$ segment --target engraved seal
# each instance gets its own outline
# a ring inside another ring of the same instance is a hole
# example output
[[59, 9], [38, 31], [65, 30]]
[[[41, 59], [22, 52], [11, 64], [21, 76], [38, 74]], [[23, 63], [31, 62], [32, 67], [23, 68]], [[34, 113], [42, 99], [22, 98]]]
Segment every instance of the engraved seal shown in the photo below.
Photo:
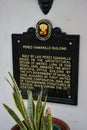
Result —
[[51, 35], [52, 25], [50, 21], [46, 19], [42, 19], [44, 20], [41, 20], [37, 23], [36, 28], [36, 35], [39, 40], [44, 41], [48, 40], [49, 39]]

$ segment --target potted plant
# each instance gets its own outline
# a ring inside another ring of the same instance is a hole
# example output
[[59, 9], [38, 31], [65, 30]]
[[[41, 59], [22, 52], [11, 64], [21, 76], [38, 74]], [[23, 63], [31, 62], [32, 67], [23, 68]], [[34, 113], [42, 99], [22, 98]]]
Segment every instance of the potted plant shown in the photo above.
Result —
[[20, 91], [18, 86], [14, 78], [11, 74], [10, 72], [9, 74], [11, 78], [12, 82], [11, 84], [7, 78], [6, 79], [10, 85], [13, 89], [13, 98], [16, 106], [18, 110], [21, 114], [24, 120], [22, 122], [21, 120], [18, 116], [8, 105], [4, 104], [3, 103], [4, 107], [16, 122], [17, 124], [10, 129], [13, 130], [70, 130], [67, 124], [63, 121], [59, 119], [52, 117], [50, 108], [47, 108], [45, 113], [46, 102], [47, 100], [47, 95], [45, 98], [44, 102], [42, 102], [42, 90], [38, 96], [37, 101], [35, 104], [32, 94], [33, 93], [29, 90], [27, 91], [28, 97], [27, 109], [26, 107], [23, 100], [21, 93], [21, 91]]

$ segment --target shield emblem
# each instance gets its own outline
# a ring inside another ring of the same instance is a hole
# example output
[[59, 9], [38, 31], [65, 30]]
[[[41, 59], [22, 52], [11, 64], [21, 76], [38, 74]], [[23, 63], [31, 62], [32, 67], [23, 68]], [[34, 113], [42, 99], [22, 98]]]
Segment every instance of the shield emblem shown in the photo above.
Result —
[[49, 39], [51, 35], [52, 25], [50, 21], [46, 19], [42, 19], [44, 20], [41, 20], [37, 23], [36, 28], [36, 35], [39, 40], [44, 41], [48, 40]]

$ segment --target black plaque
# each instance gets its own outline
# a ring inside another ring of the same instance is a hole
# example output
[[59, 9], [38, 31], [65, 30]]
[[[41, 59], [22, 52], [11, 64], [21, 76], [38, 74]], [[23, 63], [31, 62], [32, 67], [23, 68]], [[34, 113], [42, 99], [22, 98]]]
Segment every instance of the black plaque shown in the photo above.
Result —
[[[46, 32], [48, 33], [45, 40], [43, 40], [43, 35], [41, 40], [37, 35], [37, 29], [39, 28], [29, 28], [28, 31], [22, 34], [12, 34], [12, 39], [13, 59], [13, 70], [14, 76], [18, 84], [24, 98], [27, 98], [27, 91], [28, 89], [32, 90], [34, 98], [36, 100], [37, 96], [41, 89], [43, 90], [43, 99], [46, 94], [48, 94], [48, 101], [51, 102], [55, 102], [62, 103], [66, 104], [77, 105], [78, 84], [78, 72], [79, 52], [79, 35], [69, 35], [65, 33], [62, 32], [60, 28], [53, 28], [51, 29], [52, 26], [50, 24], [50, 30], [51, 28], [50, 36], [49, 33], [50, 32]], [[47, 25], [49, 21], [46, 21]], [[49, 39], [48, 36], [49, 35]]]

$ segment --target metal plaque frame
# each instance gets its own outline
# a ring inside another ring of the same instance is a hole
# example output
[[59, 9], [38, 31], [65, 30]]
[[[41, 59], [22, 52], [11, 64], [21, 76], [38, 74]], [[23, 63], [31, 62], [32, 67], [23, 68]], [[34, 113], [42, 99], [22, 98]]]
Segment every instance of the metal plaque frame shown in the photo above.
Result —
[[[43, 100], [46, 93], [48, 96], [48, 101], [51, 102], [62, 103], [66, 104], [77, 105], [78, 93], [78, 76], [79, 56], [79, 40], [80, 36], [78, 35], [71, 35], [65, 33], [61, 31], [61, 29], [57, 27], [56, 28], [52, 28], [52, 26], [49, 22], [49, 20], [41, 20], [37, 26], [39, 27], [39, 25], [43, 25], [41, 29], [32, 27], [27, 30], [29, 31], [22, 33], [24, 34], [12, 34], [12, 43], [13, 63], [13, 70], [14, 76], [18, 84], [24, 98], [27, 98], [27, 90], [30, 89], [33, 93], [34, 100], [35, 99], [37, 99], [37, 96], [41, 89], [42, 91], [43, 89]], [[47, 25], [45, 32], [41, 32], [44, 25], [45, 23]], [[39, 39], [36, 34], [38, 31]], [[48, 36], [49, 34], [49, 38], [45, 38]]]

